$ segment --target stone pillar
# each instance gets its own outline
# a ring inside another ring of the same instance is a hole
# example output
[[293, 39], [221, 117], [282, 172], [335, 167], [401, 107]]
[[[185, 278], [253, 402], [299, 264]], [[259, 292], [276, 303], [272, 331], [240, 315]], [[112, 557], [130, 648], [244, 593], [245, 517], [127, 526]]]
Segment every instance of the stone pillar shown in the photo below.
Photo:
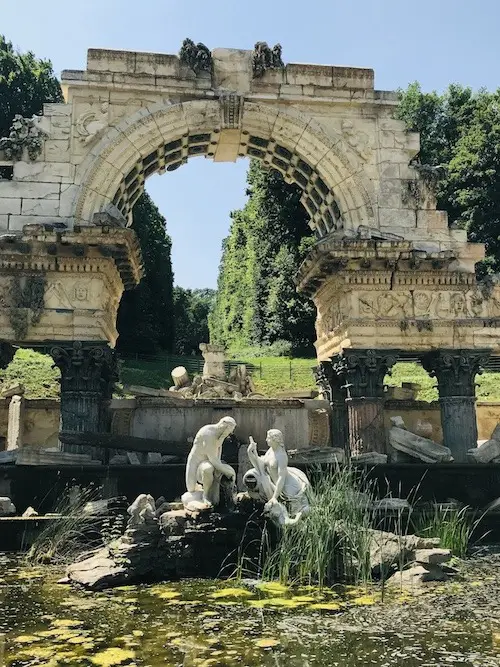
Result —
[[[76, 341], [61, 344], [52, 348], [50, 353], [56, 365], [61, 370], [61, 430], [83, 432], [110, 432], [111, 418], [109, 409], [114, 383], [117, 379], [115, 351], [103, 342], [84, 342]], [[96, 456], [96, 451], [86, 447], [65, 445], [63, 449], [75, 453], [90, 453]]]
[[389, 350], [363, 349], [347, 349], [332, 358], [332, 364], [346, 389], [346, 400], [349, 432], [348, 437], [350, 454], [354, 456], [368, 452], [386, 453], [386, 435], [384, 423], [384, 377], [396, 362], [398, 357], [397, 351]]
[[203, 378], [208, 377], [226, 381], [225, 360], [225, 348], [221, 345], [202, 343], [198, 346], [202, 353], [204, 359]]
[[477, 447], [477, 440], [478, 436], [475, 403], [475, 378], [477, 374], [482, 372], [482, 368], [488, 359], [490, 351], [486, 350], [446, 350], [442, 349], [429, 352], [422, 356], [422, 364], [432, 377], [437, 377], [443, 436], [443, 444], [449, 448], [456, 462], [467, 462], [467, 451], [472, 448]]
[[8, 424], [6, 448], [8, 451], [17, 449], [23, 446], [24, 424], [24, 416], [25, 400], [23, 396], [15, 393], [11, 398], [8, 411]]
[[346, 393], [342, 376], [338, 374], [335, 366], [329, 361], [322, 361], [314, 370], [315, 379], [325, 399], [329, 401], [332, 409], [331, 424], [331, 438], [333, 447], [343, 448], [346, 449], [348, 441], [348, 421], [346, 401]]

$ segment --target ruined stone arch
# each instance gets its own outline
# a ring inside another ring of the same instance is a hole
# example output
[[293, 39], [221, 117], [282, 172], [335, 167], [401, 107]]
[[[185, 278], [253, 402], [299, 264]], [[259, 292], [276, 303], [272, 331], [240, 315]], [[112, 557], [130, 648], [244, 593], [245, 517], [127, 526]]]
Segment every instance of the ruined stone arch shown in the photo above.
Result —
[[311, 219], [311, 226], [319, 239], [341, 228], [356, 229], [359, 224], [369, 224], [374, 216], [369, 187], [361, 173], [360, 160], [339, 134], [333, 138], [325, 133], [317, 122], [292, 108], [282, 109], [240, 100], [233, 104], [236, 110], [227, 121], [227, 113], [221, 100], [193, 101], [167, 105], [161, 103], [143, 108], [108, 130], [78, 169], [76, 180], [80, 187], [74, 210], [75, 222], [91, 223], [94, 214], [103, 210], [107, 204], [114, 204], [130, 223], [132, 206], [143, 191], [145, 181], [150, 175], [177, 169], [191, 157], [202, 156], [221, 161], [230, 161], [240, 157], [256, 158], [281, 172], [287, 182], [296, 183], [303, 191], [302, 202]]

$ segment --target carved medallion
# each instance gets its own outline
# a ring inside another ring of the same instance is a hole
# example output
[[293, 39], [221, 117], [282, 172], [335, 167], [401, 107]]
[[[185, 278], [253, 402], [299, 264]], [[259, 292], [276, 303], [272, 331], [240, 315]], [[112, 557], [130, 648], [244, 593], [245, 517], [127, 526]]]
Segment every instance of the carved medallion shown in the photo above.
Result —
[[79, 116], [76, 122], [76, 127], [81, 142], [87, 145], [98, 139], [108, 126], [108, 111], [109, 105], [107, 101], [100, 104], [99, 109], [90, 109]]

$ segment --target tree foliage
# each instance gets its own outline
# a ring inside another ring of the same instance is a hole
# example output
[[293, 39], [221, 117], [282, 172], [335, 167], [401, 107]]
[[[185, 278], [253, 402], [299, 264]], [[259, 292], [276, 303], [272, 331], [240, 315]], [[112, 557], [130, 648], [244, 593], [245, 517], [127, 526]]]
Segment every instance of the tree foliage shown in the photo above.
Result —
[[214, 304], [216, 292], [211, 289], [197, 289], [191, 290], [176, 286], [174, 290], [175, 349], [175, 353], [184, 355], [200, 354], [199, 344], [203, 342], [209, 342], [208, 316]]
[[247, 177], [249, 198], [244, 208], [231, 213], [230, 233], [223, 243], [215, 306], [209, 318], [211, 340], [222, 343], [228, 347], [242, 347], [254, 345], [269, 345], [279, 340], [290, 342], [294, 352], [309, 350], [315, 338], [314, 329], [315, 310], [311, 301], [296, 292], [294, 276], [305, 254], [311, 234], [307, 215], [300, 202], [301, 192], [298, 187], [286, 184], [278, 171], [266, 169], [256, 161], [252, 161]]
[[172, 352], [174, 348], [175, 334], [173, 290], [173, 275], [171, 261], [171, 240], [166, 231], [166, 221], [147, 193], [144, 193], [134, 206], [132, 227], [138, 235], [143, 257], [144, 277], [136, 288], [124, 293], [119, 307], [117, 326], [119, 333], [118, 350], [122, 352], [145, 354], [151, 354], [162, 350]]
[[7, 136], [13, 119], [17, 113], [27, 118], [42, 112], [44, 103], [57, 102], [63, 101], [60, 85], [53, 72], [51, 61], [36, 58], [32, 52], [22, 53], [15, 50], [10, 42], [0, 35], [0, 136]]
[[419, 159], [420, 163], [441, 167], [437, 188], [437, 198], [438, 208], [448, 211], [449, 222], [467, 230], [470, 241], [486, 243], [487, 259], [478, 266], [479, 275], [500, 271], [500, 90], [489, 92], [485, 90], [474, 92], [469, 88], [454, 84], [449, 86], [444, 94], [424, 93], [418, 83], [413, 83], [402, 93], [397, 116], [406, 122], [407, 127], [420, 132], [421, 144]]

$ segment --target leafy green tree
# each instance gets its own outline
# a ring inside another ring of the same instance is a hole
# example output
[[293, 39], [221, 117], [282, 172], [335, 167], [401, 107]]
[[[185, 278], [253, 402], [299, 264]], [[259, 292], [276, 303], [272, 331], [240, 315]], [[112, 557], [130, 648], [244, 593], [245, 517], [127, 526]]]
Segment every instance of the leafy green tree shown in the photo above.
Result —
[[175, 353], [187, 355], [200, 354], [199, 344], [203, 342], [209, 342], [208, 315], [213, 307], [215, 299], [215, 290], [207, 289], [186, 289], [176, 286], [174, 292], [175, 346]]
[[477, 266], [479, 275], [500, 271], [500, 90], [493, 92], [482, 90], [474, 93], [470, 88], [453, 84], [440, 96], [436, 92], [424, 93], [418, 83], [412, 83], [400, 96], [400, 103], [397, 116], [406, 122], [407, 128], [419, 131], [421, 136], [421, 147], [418, 162], [439, 168], [436, 190], [438, 208], [448, 211], [450, 224], [466, 229], [470, 240], [485, 243], [487, 258]]
[[44, 103], [64, 101], [59, 82], [54, 75], [51, 61], [36, 58], [32, 52], [22, 53], [15, 50], [10, 42], [0, 35], [0, 136], [7, 136], [13, 119], [17, 113], [27, 118], [42, 112]]
[[251, 161], [247, 179], [249, 198], [244, 208], [231, 214], [230, 235], [224, 240], [222, 258], [219, 270], [217, 299], [209, 320], [211, 339], [232, 348], [253, 345], [269, 345], [279, 340], [288, 341], [294, 352], [311, 350], [314, 339], [314, 308], [312, 302], [295, 291], [294, 276], [305, 253], [303, 241], [312, 237], [307, 215], [300, 202], [301, 191], [298, 187], [286, 184], [279, 172], [266, 169], [258, 161]]
[[121, 352], [145, 354], [151, 354], [161, 351], [174, 352], [175, 332], [173, 292], [173, 275], [171, 261], [171, 240], [166, 231], [166, 221], [147, 193], [144, 193], [134, 206], [132, 227], [138, 235], [143, 257], [144, 269], [144, 277], [136, 288], [124, 293], [120, 305], [117, 322], [119, 336], [117, 348]]

